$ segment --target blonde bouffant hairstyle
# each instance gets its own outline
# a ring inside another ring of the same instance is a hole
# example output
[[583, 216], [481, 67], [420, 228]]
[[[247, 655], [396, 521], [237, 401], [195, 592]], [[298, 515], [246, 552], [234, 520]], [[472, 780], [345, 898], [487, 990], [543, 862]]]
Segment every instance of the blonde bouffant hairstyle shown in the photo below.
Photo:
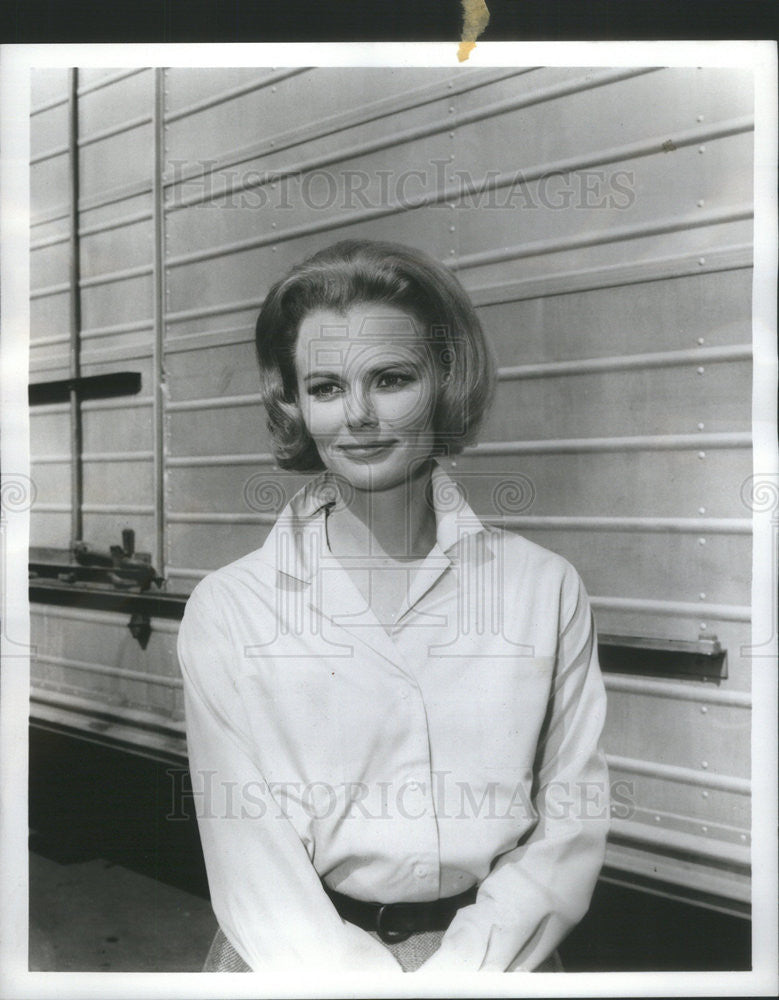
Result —
[[448, 269], [426, 253], [406, 245], [366, 240], [345, 240], [323, 249], [296, 266], [269, 289], [256, 324], [256, 344], [262, 393], [274, 455], [280, 468], [309, 472], [325, 468], [305, 425], [298, 400], [294, 355], [298, 332], [304, 317], [317, 310], [328, 310], [343, 314], [357, 304], [386, 304], [404, 310], [416, 319], [441, 378], [433, 417], [434, 455], [455, 454], [474, 439], [493, 393], [496, 367], [478, 318], [465, 289]]

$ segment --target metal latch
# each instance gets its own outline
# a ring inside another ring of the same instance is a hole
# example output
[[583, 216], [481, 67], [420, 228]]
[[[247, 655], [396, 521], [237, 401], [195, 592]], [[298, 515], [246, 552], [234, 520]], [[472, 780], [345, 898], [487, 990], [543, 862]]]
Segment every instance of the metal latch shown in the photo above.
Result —
[[151, 565], [151, 558], [148, 553], [135, 553], [135, 533], [133, 529], [128, 528], [122, 530], [122, 545], [111, 545], [108, 552], [90, 549], [87, 543], [80, 541], [74, 542], [72, 546], [73, 555], [78, 566], [93, 570], [90, 574], [109, 582], [116, 588], [125, 589], [136, 587], [141, 591], [148, 590], [152, 583], [159, 586], [164, 582]]

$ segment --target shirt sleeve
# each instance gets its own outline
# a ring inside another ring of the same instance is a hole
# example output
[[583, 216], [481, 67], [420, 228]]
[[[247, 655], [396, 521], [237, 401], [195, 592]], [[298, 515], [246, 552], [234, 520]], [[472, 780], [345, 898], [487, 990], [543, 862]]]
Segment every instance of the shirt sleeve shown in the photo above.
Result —
[[258, 754], [247, 734], [246, 714], [234, 684], [236, 651], [201, 583], [188, 602], [179, 634], [178, 651], [184, 682], [187, 737], [193, 791], [213, 910], [226, 937], [252, 970], [324, 967], [334, 971], [400, 971], [399, 965], [389, 951], [362, 929], [343, 921], [328, 898], [299, 835], [274, 798], [257, 763]]
[[538, 818], [534, 827], [515, 848], [500, 856], [480, 886], [475, 903], [460, 910], [444, 936], [440, 949], [418, 971], [431, 972], [488, 970], [495, 971], [530, 971], [544, 961], [586, 912], [603, 861], [609, 820], [608, 772], [599, 741], [605, 718], [606, 696], [598, 662], [596, 633], [587, 595], [576, 572], [568, 566], [561, 591], [561, 627], [553, 687], [536, 754], [533, 802]]

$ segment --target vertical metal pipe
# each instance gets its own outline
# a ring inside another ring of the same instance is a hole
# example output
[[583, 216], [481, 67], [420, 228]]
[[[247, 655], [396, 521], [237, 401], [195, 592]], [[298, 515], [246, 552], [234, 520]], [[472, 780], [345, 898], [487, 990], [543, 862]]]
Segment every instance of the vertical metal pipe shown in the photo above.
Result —
[[[70, 254], [69, 277], [70, 290], [69, 331], [69, 368], [70, 378], [75, 381], [81, 374], [80, 341], [81, 317], [79, 217], [79, 161], [78, 138], [78, 70], [72, 67], [69, 71], [69, 159], [70, 225]], [[71, 541], [81, 540], [83, 534], [83, 435], [81, 409], [78, 392], [74, 385], [70, 390], [71, 504]]]
[[165, 504], [165, 404], [164, 333], [165, 311], [165, 241], [164, 218], [164, 188], [162, 183], [165, 131], [164, 69], [158, 68], [154, 70], [154, 145], [152, 187], [154, 238], [153, 263], [154, 328], [153, 361], [154, 390], [153, 395], [153, 423], [155, 538], [154, 565], [159, 575], [164, 576], [166, 559]]

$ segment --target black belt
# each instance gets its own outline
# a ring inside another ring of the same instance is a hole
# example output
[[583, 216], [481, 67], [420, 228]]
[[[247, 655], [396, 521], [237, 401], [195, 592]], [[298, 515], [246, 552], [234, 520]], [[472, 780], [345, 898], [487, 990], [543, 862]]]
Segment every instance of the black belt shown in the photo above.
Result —
[[433, 930], [446, 930], [459, 909], [474, 902], [476, 898], [477, 886], [457, 895], [428, 902], [419, 902], [382, 904], [361, 901], [335, 891], [325, 885], [325, 890], [342, 918], [368, 931], [376, 931], [384, 942], [391, 943], [405, 940], [414, 933]]

